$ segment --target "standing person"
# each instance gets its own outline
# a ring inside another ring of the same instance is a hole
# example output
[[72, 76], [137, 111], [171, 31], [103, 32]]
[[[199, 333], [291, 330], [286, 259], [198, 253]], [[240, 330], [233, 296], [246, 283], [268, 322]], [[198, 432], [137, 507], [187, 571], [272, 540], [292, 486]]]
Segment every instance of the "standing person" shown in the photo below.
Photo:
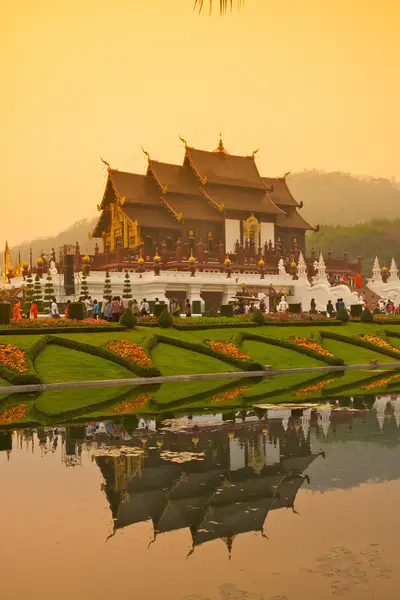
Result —
[[37, 319], [38, 317], [38, 311], [37, 306], [35, 302], [33, 302], [30, 307], [29, 315], [31, 319]]
[[336, 314], [339, 310], [339, 305], [341, 300], [339, 297], [336, 302], [335, 306]]
[[91, 304], [91, 300], [89, 296], [84, 299], [84, 303], [86, 310], [88, 319], [89, 317], [90, 319]]
[[140, 309], [136, 299], [134, 299], [132, 305], [132, 312], [137, 316], [139, 316], [140, 313]]
[[103, 306], [103, 317], [106, 321], [110, 321], [111, 319], [111, 297], [106, 297], [105, 300], [105, 302]]
[[260, 301], [259, 308], [260, 312], [265, 313], [266, 311], [266, 307], [265, 300], [263, 297]]
[[19, 300], [17, 300], [13, 308], [13, 320], [16, 321], [22, 320], [21, 310], [21, 306]]
[[69, 318], [69, 308], [70, 300], [67, 300], [67, 302], [65, 308], [64, 318], [67, 319]]
[[331, 300], [328, 300], [327, 307], [326, 306], [326, 311], [329, 317], [332, 318], [334, 312], [334, 308]]
[[345, 304], [342, 298], [340, 298], [339, 301], [338, 305], [339, 309], [345, 309]]
[[94, 317], [97, 320], [99, 317], [99, 313], [100, 309], [99, 304], [96, 298], [93, 303]]
[[155, 297], [155, 301], [154, 304], [156, 305], [160, 305], [160, 302], [158, 296], [156, 299]]
[[[88, 301], [87, 310], [88, 314], [88, 318], [94, 319], [95, 317], [94, 304], [93, 304], [91, 296], [89, 296]], [[85, 303], [86, 305], [86, 300]]]
[[146, 299], [147, 298], [143, 298], [142, 303], [141, 301], [140, 312], [141, 316], [147, 316], [150, 312], [150, 308], [149, 304]]
[[120, 317], [120, 303], [117, 297], [115, 295], [111, 303], [111, 320], [114, 322], [118, 322]]
[[57, 302], [55, 297], [52, 298], [51, 309], [51, 317], [54, 318], [59, 318], [59, 314]]
[[123, 301], [121, 297], [119, 295], [118, 297], [120, 313], [120, 316], [122, 316], [124, 312], [125, 309]]
[[185, 304], [185, 311], [186, 317], [191, 317], [191, 307], [189, 299], [186, 299]]
[[315, 314], [317, 312], [316, 309], [316, 303], [314, 298], [312, 298], [310, 304], [310, 313]]

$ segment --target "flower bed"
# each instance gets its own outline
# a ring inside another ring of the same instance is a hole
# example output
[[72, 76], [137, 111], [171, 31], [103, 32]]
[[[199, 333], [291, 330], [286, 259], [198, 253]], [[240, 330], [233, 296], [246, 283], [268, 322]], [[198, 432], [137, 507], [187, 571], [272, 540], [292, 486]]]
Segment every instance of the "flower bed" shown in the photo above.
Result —
[[25, 417], [26, 411], [29, 405], [21, 403], [21, 404], [9, 408], [1, 412], [0, 413], [0, 425], [6, 425], [19, 420]]
[[154, 315], [151, 315], [147, 316], [141, 316], [137, 317], [137, 324], [140, 325], [146, 325], [157, 326], [158, 324], [158, 319]]
[[243, 392], [248, 391], [251, 389], [249, 386], [245, 386], [235, 390], [229, 391], [213, 396], [211, 403], [218, 403], [233, 400], [240, 396]]
[[292, 340], [295, 345], [301, 347], [311, 350], [321, 356], [334, 357], [332, 353], [325, 349], [319, 344], [307, 338], [294, 337]]
[[251, 357], [246, 354], [241, 352], [235, 344], [228, 342], [210, 340], [206, 342], [209, 347], [213, 350], [220, 353], [234, 358], [241, 361], [250, 361]]
[[18, 373], [26, 373], [28, 370], [28, 366], [24, 352], [15, 346], [8, 344], [0, 344], [0, 364], [12, 371]]
[[395, 374], [397, 375], [394, 375], [376, 380], [362, 387], [362, 389], [369, 390], [371, 390], [382, 387], [395, 380], [400, 378], [400, 374]]
[[296, 396], [302, 396], [306, 395], [323, 390], [326, 386], [335, 381], [333, 380], [335, 379], [331, 379], [323, 381], [307, 387], [302, 388], [296, 392]]
[[114, 324], [101, 319], [92, 319], [88, 318], [83, 320], [66, 319], [40, 318], [38, 319], [32, 319], [12, 320], [10, 325], [4, 328], [15, 329], [48, 329], [71, 328], [100, 328], [116, 326]]
[[385, 340], [382, 338], [378, 336], [366, 335], [361, 335], [362, 339], [372, 344], [378, 348], [382, 349], [389, 350], [396, 353], [400, 355], [400, 349], [396, 348], [391, 345]]
[[266, 321], [279, 322], [284, 321], [295, 322], [326, 321], [330, 321], [332, 320], [320, 314], [311, 314], [307, 312], [295, 313], [290, 313], [286, 312], [284, 313], [278, 312], [280, 313], [268, 313], [264, 315]]
[[106, 348], [112, 352], [120, 356], [125, 359], [135, 363], [136, 364], [142, 366], [151, 366], [152, 362], [151, 358], [147, 355], [143, 347], [139, 345], [129, 341], [121, 340], [118, 341], [114, 340], [107, 343]]
[[130, 413], [137, 409], [142, 407], [148, 403], [152, 398], [152, 394], [143, 394], [145, 395], [140, 395], [134, 398], [126, 400], [109, 409], [107, 412], [110, 413], [114, 413], [123, 414]]

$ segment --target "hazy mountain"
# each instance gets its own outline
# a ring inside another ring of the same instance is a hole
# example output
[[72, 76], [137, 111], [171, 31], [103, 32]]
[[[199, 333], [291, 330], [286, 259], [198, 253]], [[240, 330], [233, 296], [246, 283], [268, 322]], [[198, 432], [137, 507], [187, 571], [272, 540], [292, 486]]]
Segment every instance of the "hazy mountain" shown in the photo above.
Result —
[[294, 196], [299, 201], [303, 201], [302, 215], [313, 224], [348, 225], [380, 218], [392, 219], [400, 216], [400, 187], [398, 182], [382, 178], [366, 178], [356, 177], [346, 173], [335, 172], [327, 173], [314, 170], [293, 174], [288, 179], [288, 185]]

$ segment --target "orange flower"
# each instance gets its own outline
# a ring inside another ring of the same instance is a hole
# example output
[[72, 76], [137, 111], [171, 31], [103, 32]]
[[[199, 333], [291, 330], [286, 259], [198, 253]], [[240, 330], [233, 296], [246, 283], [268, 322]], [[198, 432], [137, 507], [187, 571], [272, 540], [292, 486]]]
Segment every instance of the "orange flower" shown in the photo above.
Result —
[[212, 403], [216, 403], [223, 402], [228, 400], [232, 400], [236, 398], [241, 395], [244, 391], [247, 391], [251, 389], [250, 387], [246, 386], [245, 386], [232, 391], [228, 391], [214, 396], [211, 401]]
[[6, 367], [11, 370], [19, 373], [23, 373], [28, 371], [28, 367], [25, 356], [24, 352], [18, 348], [12, 345], [8, 344], [0, 344], [0, 363]]
[[122, 340], [118, 341], [114, 340], [107, 343], [106, 347], [111, 351], [116, 354], [124, 358], [141, 366], [151, 366], [152, 362], [150, 358], [146, 353], [143, 347], [137, 344], [133, 343], [129, 341]]
[[8, 424], [21, 419], [25, 416], [28, 405], [26, 404], [20, 404], [18, 405], [7, 409], [0, 413], [0, 425]]
[[306, 348], [312, 350], [318, 354], [322, 356], [335, 357], [332, 353], [325, 349], [319, 344], [307, 338], [303, 338], [295, 337], [293, 339], [293, 343], [298, 346]]
[[115, 413], [124, 414], [132, 412], [137, 409], [143, 406], [152, 399], [152, 394], [144, 394], [146, 395], [141, 395], [131, 399], [124, 401], [109, 409], [107, 412], [111, 413]]
[[377, 347], [380, 348], [389, 350], [398, 354], [400, 354], [400, 349], [396, 348], [392, 346], [387, 342], [383, 339], [378, 336], [367, 335], [363, 335], [362, 338]]
[[206, 343], [215, 351], [229, 356], [231, 356], [242, 361], [247, 361], [251, 360], [249, 355], [242, 353], [233, 343], [211, 340]]
[[296, 392], [297, 397], [298, 396], [303, 395], [308, 395], [308, 393], [317, 392], [321, 390], [329, 384], [333, 382], [335, 380], [333, 379], [328, 379], [330, 380], [323, 381], [313, 385], [303, 388], [302, 388]]

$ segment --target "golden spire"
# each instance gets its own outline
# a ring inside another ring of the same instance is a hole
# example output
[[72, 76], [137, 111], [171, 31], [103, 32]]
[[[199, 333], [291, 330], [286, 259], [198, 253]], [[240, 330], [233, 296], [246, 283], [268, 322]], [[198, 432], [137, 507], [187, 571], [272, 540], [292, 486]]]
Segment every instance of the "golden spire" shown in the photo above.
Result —
[[147, 157], [147, 158], [150, 163], [151, 159], [149, 153], [145, 150], [143, 149], [145, 148], [141, 147], [142, 151]]
[[103, 163], [104, 164], [105, 164], [109, 172], [111, 169], [110, 164], [101, 157], [100, 158]]
[[222, 154], [228, 154], [224, 146], [222, 138], [222, 134], [220, 131], [220, 137], [218, 146], [214, 151], [215, 153]]
[[8, 284], [9, 282], [7, 276], [8, 271], [9, 273], [10, 268], [10, 266], [12, 270], [11, 256], [10, 247], [9, 249], [8, 243], [6, 240], [5, 247], [3, 257], [3, 267], [2, 278], [3, 284]]

